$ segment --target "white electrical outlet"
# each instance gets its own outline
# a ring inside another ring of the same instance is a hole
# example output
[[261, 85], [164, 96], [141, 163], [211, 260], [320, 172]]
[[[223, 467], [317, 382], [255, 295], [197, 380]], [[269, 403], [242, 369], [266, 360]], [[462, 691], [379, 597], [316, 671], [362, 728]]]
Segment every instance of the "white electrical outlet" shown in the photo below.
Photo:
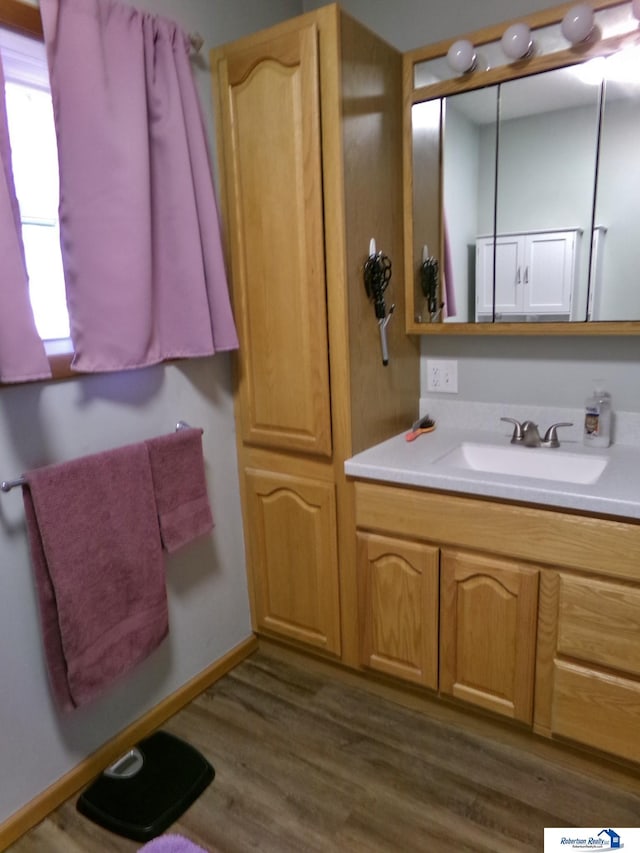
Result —
[[445, 393], [458, 393], [458, 364], [457, 360], [445, 359], [427, 359], [427, 391], [431, 391]]

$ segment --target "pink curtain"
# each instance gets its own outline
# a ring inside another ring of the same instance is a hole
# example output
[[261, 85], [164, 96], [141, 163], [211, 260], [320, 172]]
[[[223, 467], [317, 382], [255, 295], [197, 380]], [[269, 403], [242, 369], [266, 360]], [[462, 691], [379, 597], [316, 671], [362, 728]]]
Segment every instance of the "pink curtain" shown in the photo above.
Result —
[[20, 216], [11, 167], [11, 154], [6, 111], [4, 74], [0, 60], [0, 382], [15, 382], [47, 378], [52, 376], [43, 344], [37, 332], [29, 299], [27, 274], [22, 243]]
[[75, 357], [72, 366], [79, 371], [108, 371], [140, 367], [173, 358], [204, 356], [238, 347], [222, 255], [218, 218], [205, 133], [188, 55], [188, 38], [175, 23], [112, 0], [40, 0], [47, 51], [59, 151], [61, 244]]

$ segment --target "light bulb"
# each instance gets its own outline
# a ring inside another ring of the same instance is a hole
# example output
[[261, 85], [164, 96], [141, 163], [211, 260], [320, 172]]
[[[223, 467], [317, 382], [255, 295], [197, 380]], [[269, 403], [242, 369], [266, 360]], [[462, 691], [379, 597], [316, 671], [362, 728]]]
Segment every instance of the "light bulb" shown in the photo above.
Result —
[[510, 26], [503, 35], [501, 41], [502, 50], [509, 59], [516, 60], [521, 59], [527, 56], [532, 52], [533, 42], [530, 29], [528, 25], [524, 23], [517, 23]]
[[448, 63], [453, 70], [459, 73], [465, 73], [473, 70], [476, 66], [477, 58], [474, 47], [470, 41], [462, 39], [457, 41], [452, 44], [447, 53], [447, 59]]
[[572, 7], [567, 13], [563, 19], [561, 25], [561, 30], [564, 37], [572, 44], [577, 44], [586, 40], [592, 32], [594, 27], [594, 12], [590, 5], [586, 3], [581, 3]]
[[640, 0], [632, 0], [631, 7], [634, 17], [640, 20]]

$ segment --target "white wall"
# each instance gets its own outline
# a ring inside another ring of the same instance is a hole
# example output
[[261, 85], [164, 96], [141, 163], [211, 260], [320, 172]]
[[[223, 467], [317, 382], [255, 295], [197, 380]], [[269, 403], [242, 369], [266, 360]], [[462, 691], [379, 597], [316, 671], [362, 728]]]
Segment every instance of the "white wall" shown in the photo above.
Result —
[[[52, 706], [41, 647], [39, 623], [19, 488], [0, 496], [0, 680], [0, 823], [119, 731], [250, 635], [251, 631], [246, 582], [232, 406], [231, 356], [223, 353], [212, 358], [118, 374], [79, 378], [69, 381], [0, 388], [0, 479], [12, 479], [27, 469], [140, 440], [172, 430], [179, 419], [202, 427], [210, 498], [216, 524], [214, 532], [167, 561], [167, 576], [170, 604], [170, 635], [157, 652], [93, 706], [61, 718]], [[211, 47], [301, 12], [299, 0], [136, 0], [138, 6], [177, 19], [187, 31], [198, 31], [206, 40], [196, 73], [209, 133], [213, 128], [208, 52]]]
[[[640, 347], [637, 339], [595, 337], [588, 340], [577, 338], [508, 338], [436, 337], [423, 336], [422, 356], [458, 358], [459, 364], [459, 399], [463, 400], [556, 406], [581, 407], [585, 397], [591, 390], [593, 377], [602, 377], [613, 395], [616, 409], [640, 413]], [[557, 5], [545, 0], [392, 0], [342, 0], [341, 7], [400, 50], [405, 51], [493, 24]], [[305, 11], [322, 6], [322, 0], [304, 0]], [[426, 396], [426, 370], [422, 371], [422, 396]], [[636, 286], [636, 281], [629, 281], [627, 286]]]
[[[340, 5], [343, 10], [367, 26], [401, 51], [406, 51], [485, 27], [557, 5], [546, 0], [466, 0], [341, 0]], [[325, 5], [324, 0], [302, 0], [305, 11]]]
[[637, 230], [640, 219], [640, 164], [637, 154], [631, 158], [626, 155], [629, 149], [637, 152], [640, 147], [640, 83], [636, 82], [625, 98], [605, 102], [596, 211], [596, 223], [607, 228], [604, 244], [603, 268], [606, 284], [597, 302], [599, 319], [621, 319], [621, 308], [629, 308], [635, 317], [640, 316], [640, 243]]
[[[596, 166], [598, 104], [596, 91], [591, 106], [559, 110], [503, 121], [500, 125], [497, 207], [497, 232], [501, 233], [555, 229], [579, 229], [581, 233], [577, 263], [578, 277], [572, 299], [572, 317], [583, 320], [586, 315], [591, 225], [594, 193], [593, 184]], [[483, 130], [483, 158], [481, 172], [494, 176], [495, 168], [495, 125]], [[493, 212], [494, 193], [492, 185], [486, 192], [483, 209]], [[479, 230], [484, 234], [492, 232], [492, 224]], [[636, 307], [631, 299], [629, 309]], [[609, 266], [608, 273], [612, 277], [613, 270]]]
[[450, 322], [467, 322], [475, 318], [474, 289], [470, 284], [475, 263], [475, 239], [480, 233], [477, 222], [479, 204], [478, 200], [480, 175], [489, 170], [480, 168], [478, 128], [462, 113], [447, 104], [445, 127], [445, 145], [443, 153], [443, 186], [452, 271], [456, 302], [456, 313]]

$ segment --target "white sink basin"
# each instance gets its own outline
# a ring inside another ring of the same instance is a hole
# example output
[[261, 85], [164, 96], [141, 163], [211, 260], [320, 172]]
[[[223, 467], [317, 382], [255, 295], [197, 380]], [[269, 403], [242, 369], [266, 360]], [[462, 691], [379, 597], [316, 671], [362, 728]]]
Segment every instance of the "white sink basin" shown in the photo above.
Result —
[[439, 467], [450, 467], [522, 477], [528, 477], [580, 484], [592, 484], [596, 482], [606, 467], [609, 461], [606, 457], [582, 453], [568, 453], [558, 449], [521, 447], [512, 445], [502, 446], [464, 442], [432, 463]]

